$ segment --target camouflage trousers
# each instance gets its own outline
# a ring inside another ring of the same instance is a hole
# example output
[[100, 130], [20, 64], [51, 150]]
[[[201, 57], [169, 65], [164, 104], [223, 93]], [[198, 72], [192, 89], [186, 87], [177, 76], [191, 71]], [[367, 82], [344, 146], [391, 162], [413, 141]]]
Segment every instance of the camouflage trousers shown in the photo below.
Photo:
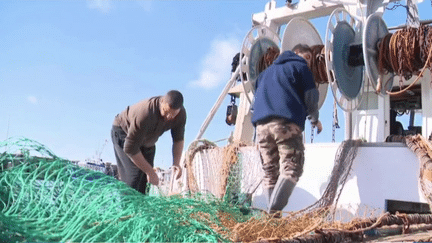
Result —
[[280, 118], [275, 118], [266, 123], [256, 125], [256, 132], [259, 149], [261, 155], [264, 174], [264, 180], [263, 178], [264, 187], [273, 188], [278, 179], [279, 175], [292, 178], [293, 181], [298, 182], [299, 179], [303, 172], [304, 160], [304, 148], [302, 131], [298, 125]]

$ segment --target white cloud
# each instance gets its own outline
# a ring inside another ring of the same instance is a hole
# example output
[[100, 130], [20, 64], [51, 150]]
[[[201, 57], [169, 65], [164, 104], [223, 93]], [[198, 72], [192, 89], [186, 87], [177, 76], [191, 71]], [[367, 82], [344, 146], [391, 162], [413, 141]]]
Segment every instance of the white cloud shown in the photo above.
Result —
[[112, 5], [110, 0], [87, 0], [87, 6], [91, 9], [96, 9], [101, 12], [103, 13], [107, 13], [112, 9]]
[[204, 58], [202, 62], [202, 69], [198, 80], [191, 81], [190, 83], [191, 85], [201, 87], [207, 89], [211, 89], [217, 86], [222, 83], [227, 82], [230, 77], [231, 73], [231, 65], [234, 55], [238, 52], [241, 45], [239, 40], [232, 38], [223, 40], [217, 39], [212, 42], [210, 50]]
[[30, 103], [35, 104], [37, 104], [38, 101], [36, 97], [34, 96], [28, 96], [27, 99]]

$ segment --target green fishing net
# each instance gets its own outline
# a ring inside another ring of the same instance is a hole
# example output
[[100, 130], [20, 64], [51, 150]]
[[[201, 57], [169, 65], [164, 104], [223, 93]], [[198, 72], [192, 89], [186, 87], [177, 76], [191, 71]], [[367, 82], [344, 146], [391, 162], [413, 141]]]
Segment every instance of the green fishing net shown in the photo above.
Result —
[[229, 226], [247, 220], [251, 217], [243, 206], [233, 204], [226, 200], [220, 200], [210, 195], [184, 193], [180, 195], [166, 196], [149, 196], [141, 194], [113, 177], [86, 168], [80, 167], [69, 161], [58, 157], [43, 145], [35, 141], [24, 138], [13, 138], [0, 142], [0, 241], [5, 242], [139, 242], [204, 242], [229, 241], [230, 235]]

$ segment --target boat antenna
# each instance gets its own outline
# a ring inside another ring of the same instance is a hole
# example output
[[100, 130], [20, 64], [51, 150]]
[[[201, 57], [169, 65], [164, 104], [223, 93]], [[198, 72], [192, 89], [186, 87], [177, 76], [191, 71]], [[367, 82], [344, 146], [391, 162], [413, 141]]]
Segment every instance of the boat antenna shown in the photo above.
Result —
[[9, 137], [9, 133], [10, 121], [10, 116], [9, 116], [7, 128], [6, 139], [6, 141]]

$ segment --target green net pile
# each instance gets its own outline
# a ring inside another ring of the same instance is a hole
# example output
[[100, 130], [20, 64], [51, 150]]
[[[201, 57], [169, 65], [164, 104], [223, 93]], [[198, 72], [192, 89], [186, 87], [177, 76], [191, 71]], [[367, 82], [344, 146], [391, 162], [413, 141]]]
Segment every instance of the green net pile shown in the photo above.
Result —
[[0, 144], [0, 242], [60, 242], [145, 242], [201, 242], [230, 241], [230, 228], [234, 224], [248, 220], [251, 216], [246, 213], [244, 208], [213, 197], [200, 195], [164, 196], [146, 196], [136, 191], [125, 184], [108, 175], [77, 166], [71, 162], [58, 157], [41, 143], [24, 138], [7, 139]]

